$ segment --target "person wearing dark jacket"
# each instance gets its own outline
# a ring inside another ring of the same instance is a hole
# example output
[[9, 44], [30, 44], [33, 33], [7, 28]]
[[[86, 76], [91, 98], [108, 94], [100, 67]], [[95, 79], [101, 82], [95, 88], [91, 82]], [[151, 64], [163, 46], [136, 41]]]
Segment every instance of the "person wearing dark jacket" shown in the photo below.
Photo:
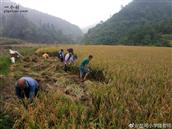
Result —
[[64, 60], [64, 56], [65, 58], [64, 54], [64, 50], [62, 48], [58, 53], [58, 57], [62, 63]]

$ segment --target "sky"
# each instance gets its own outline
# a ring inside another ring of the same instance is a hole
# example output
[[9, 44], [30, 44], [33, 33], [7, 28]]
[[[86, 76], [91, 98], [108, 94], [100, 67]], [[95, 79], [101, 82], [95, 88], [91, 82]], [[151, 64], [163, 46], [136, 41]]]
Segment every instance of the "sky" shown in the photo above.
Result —
[[63, 19], [82, 28], [99, 23], [100, 21], [104, 21], [111, 17], [114, 14], [120, 11], [122, 5], [124, 6], [133, 0], [10, 0], [17, 3], [25, 7], [27, 7], [33, 9], [52, 15]]

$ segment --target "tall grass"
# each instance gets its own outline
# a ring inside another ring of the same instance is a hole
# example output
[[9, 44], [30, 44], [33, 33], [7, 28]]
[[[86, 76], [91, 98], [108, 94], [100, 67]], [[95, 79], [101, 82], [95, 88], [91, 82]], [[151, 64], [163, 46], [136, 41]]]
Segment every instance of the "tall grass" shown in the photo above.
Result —
[[6, 75], [7, 77], [8, 71], [9, 73], [10, 60], [8, 56], [0, 56], [0, 91], [1, 89], [0, 94], [1, 94], [0, 97], [0, 129], [5, 129], [9, 128], [13, 126], [13, 119], [8, 113], [4, 112], [4, 106], [3, 108], [4, 103], [2, 103], [3, 99], [1, 98], [3, 98], [2, 93], [1, 95], [2, 90], [5, 86], [4, 83], [5, 85], [5, 80], [3, 79]]
[[10, 60], [8, 56], [0, 56], [0, 74], [6, 75], [8, 72], [9, 67], [10, 63]]

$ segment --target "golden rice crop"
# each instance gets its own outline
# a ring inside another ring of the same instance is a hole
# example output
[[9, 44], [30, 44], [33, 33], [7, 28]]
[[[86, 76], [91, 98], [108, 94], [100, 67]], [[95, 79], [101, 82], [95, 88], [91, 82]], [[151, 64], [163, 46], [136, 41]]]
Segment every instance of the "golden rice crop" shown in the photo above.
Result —
[[[57, 90], [50, 91], [49, 93], [40, 92], [40, 96], [35, 101], [31, 106], [30, 104], [27, 111], [18, 106], [19, 109], [14, 128], [21, 127], [34, 129], [37, 128], [90, 128], [112, 129], [110, 128], [119, 129], [127, 129], [130, 123], [142, 124], [147, 123], [170, 123], [172, 120], [172, 100], [171, 102], [172, 94], [172, 48], [154, 47], [139, 47], [123, 46], [87, 45], [89, 46], [81, 45], [61, 45], [54, 47], [44, 47], [40, 48], [35, 52], [39, 55], [45, 52], [47, 52], [53, 55], [61, 48], [66, 49], [70, 47], [74, 48], [74, 52], [77, 54], [78, 58], [74, 67], [78, 68], [82, 59], [90, 54], [93, 54], [93, 60], [89, 63], [93, 71], [97, 69], [102, 71], [106, 81], [99, 82], [95, 79], [85, 82], [85, 86], [91, 100], [91, 106], [87, 106], [79, 101], [73, 101], [70, 97], [65, 95]], [[63, 80], [57, 84], [74, 87], [76, 88], [78, 94], [78, 87], [83, 88], [78, 84], [74, 84], [74, 82], [68, 83], [67, 84], [62, 77], [57, 80]], [[95, 73], [97, 77], [100, 74]]]

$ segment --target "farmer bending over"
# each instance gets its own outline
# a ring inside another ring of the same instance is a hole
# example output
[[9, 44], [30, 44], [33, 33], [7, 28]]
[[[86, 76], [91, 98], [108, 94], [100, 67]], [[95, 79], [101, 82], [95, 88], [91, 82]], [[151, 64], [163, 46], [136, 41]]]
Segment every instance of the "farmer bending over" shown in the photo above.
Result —
[[24, 99], [25, 97], [30, 99], [32, 102], [32, 100], [37, 94], [39, 87], [38, 82], [32, 78], [30, 77], [23, 77], [19, 79], [16, 83], [16, 94], [19, 99]]
[[89, 55], [89, 57], [83, 59], [81, 63], [79, 68], [80, 72], [80, 78], [82, 82], [85, 81], [90, 71], [87, 65], [88, 65], [91, 60], [93, 57], [92, 55]]
[[41, 56], [45, 59], [48, 59], [49, 57], [48, 53], [45, 53]]
[[17, 58], [22, 57], [24, 57], [17, 51], [16, 51], [9, 49], [9, 51], [11, 58], [10, 58], [12, 63], [15, 64]]

